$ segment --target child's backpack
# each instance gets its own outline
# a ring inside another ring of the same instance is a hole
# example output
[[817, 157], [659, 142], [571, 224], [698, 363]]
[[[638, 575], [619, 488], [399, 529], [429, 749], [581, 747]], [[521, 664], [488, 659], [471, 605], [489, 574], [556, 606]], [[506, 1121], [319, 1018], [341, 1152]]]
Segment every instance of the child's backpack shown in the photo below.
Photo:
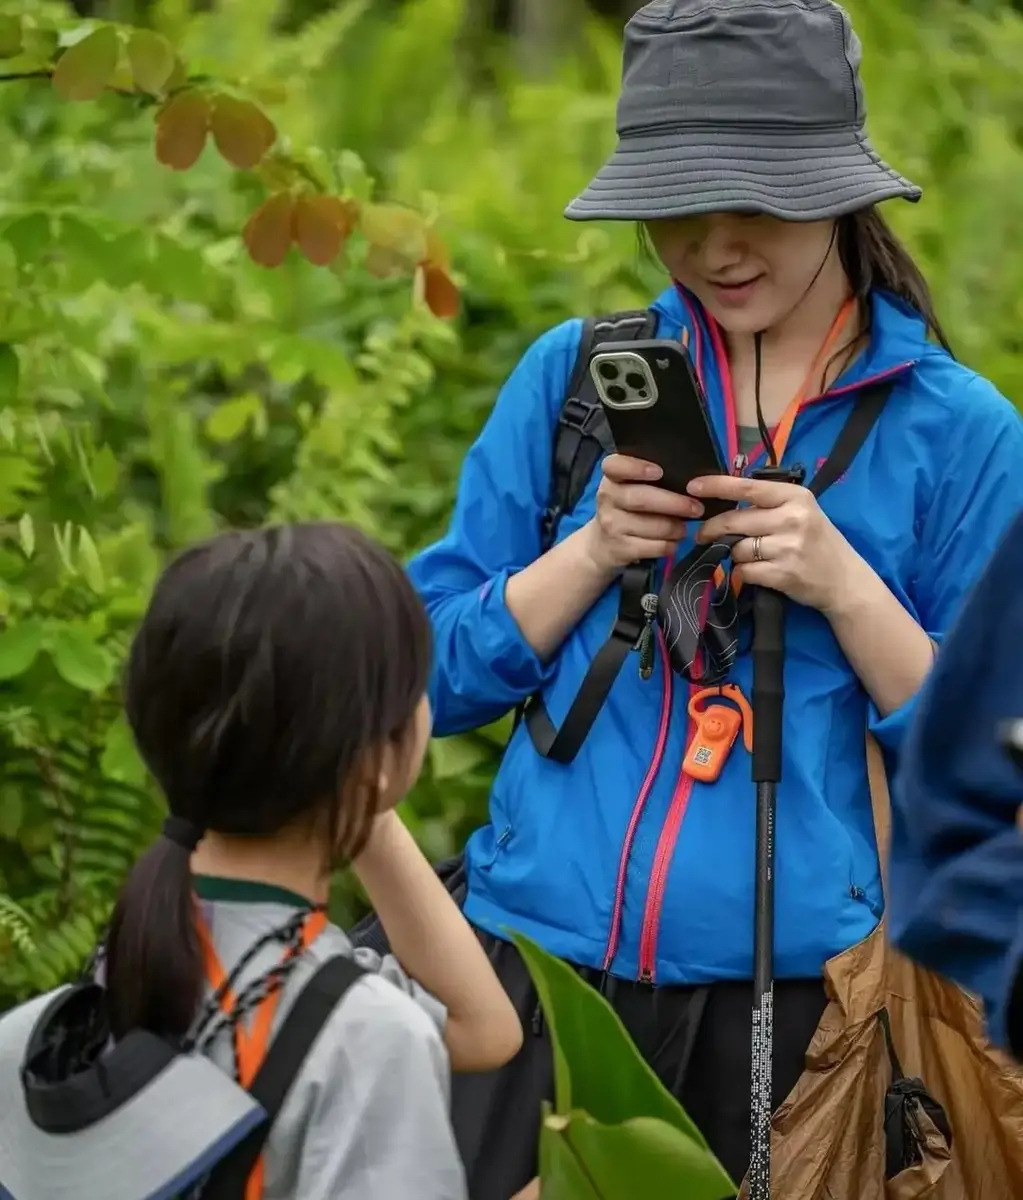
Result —
[[202, 1196], [202, 1200], [243, 1200], [246, 1184], [291, 1086], [325, 1022], [364, 971], [347, 957], [337, 956], [320, 967], [298, 995], [277, 1032], [249, 1090], [244, 1089], [209, 1059], [145, 1030], [136, 1030], [112, 1043], [104, 987], [91, 980], [65, 986], [22, 1005], [0, 1018], [0, 1200], [172, 1200]]

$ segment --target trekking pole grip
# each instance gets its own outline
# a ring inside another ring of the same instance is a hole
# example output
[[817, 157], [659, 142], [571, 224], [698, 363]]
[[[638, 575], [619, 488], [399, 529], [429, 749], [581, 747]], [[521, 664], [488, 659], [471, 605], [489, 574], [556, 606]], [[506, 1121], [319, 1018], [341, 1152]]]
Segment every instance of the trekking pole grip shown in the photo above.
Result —
[[[752, 777], [754, 783], [780, 783], [782, 767], [782, 723], [784, 703], [785, 604], [784, 595], [772, 589], [757, 586], [753, 600], [753, 617], [754, 627], [752, 652], [753, 682], [752, 692], [753, 726]], [[802, 483], [805, 474], [800, 466], [788, 467], [767, 467], [752, 473], [753, 479], [794, 484]]]
[[753, 679], [752, 696], [753, 722], [752, 778], [754, 783], [779, 783], [781, 779], [782, 721], [784, 702], [784, 644], [785, 604], [783, 595], [772, 589], [757, 587], [753, 602], [754, 637], [752, 651]]

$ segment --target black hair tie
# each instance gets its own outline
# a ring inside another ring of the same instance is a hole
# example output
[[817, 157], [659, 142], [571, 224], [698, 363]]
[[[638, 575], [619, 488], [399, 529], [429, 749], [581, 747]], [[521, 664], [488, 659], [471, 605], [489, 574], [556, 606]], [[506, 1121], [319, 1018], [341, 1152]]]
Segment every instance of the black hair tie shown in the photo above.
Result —
[[173, 815], [164, 818], [162, 829], [162, 835], [176, 845], [189, 852], [193, 851], [202, 839], [205, 831], [188, 819]]

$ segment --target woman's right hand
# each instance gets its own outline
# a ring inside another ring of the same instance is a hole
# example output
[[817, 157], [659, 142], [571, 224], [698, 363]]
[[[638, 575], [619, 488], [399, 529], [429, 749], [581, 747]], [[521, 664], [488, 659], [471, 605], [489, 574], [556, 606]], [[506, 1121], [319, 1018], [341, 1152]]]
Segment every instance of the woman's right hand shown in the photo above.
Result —
[[618, 454], [611, 454], [604, 459], [602, 466], [603, 477], [597, 491], [596, 514], [587, 527], [589, 552], [596, 565], [605, 570], [622, 570], [634, 561], [674, 556], [678, 543], [685, 537], [687, 520], [702, 517], [703, 505], [694, 498], [677, 494], [654, 484], [662, 475], [661, 468], [648, 462]]

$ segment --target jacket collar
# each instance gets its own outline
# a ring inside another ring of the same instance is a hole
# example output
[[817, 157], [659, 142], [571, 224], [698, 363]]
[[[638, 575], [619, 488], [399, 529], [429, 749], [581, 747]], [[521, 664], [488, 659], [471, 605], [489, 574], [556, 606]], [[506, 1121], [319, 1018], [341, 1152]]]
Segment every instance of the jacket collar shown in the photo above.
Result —
[[[875, 289], [870, 294], [871, 331], [868, 345], [829, 390], [828, 395], [840, 395], [863, 384], [908, 371], [932, 348], [928, 340], [925, 322], [908, 304], [885, 290]], [[688, 329], [694, 364], [706, 388], [711, 379], [720, 381], [723, 340], [716, 324], [693, 294], [679, 285], [665, 290], [652, 306], [670, 326], [677, 326], [679, 337], [683, 328]]]

